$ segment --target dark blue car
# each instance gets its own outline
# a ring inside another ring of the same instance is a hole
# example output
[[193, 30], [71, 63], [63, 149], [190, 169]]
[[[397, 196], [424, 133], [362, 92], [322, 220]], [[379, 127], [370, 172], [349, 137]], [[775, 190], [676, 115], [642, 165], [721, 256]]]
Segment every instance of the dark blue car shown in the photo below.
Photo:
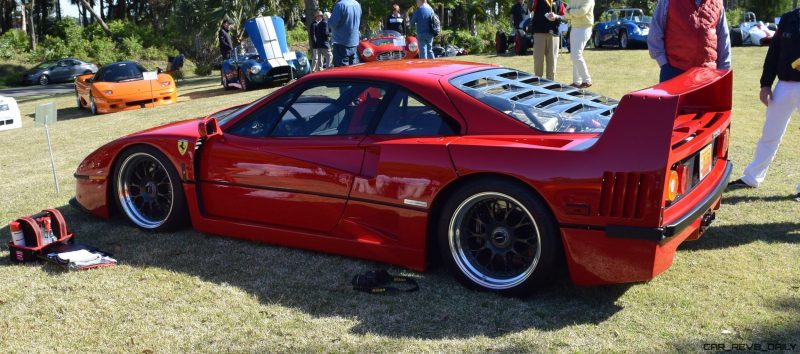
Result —
[[224, 61], [221, 68], [222, 76], [221, 80], [225, 89], [237, 86], [246, 91], [255, 84], [266, 84], [281, 81], [286, 81], [306, 75], [310, 72], [310, 64], [308, 59], [303, 53], [290, 50], [287, 44], [284, 21], [281, 17], [275, 16], [261, 17], [248, 20], [244, 26], [248, 38], [232, 52], [230, 58]]
[[605, 46], [614, 46], [621, 49], [625, 49], [636, 46], [646, 48], [647, 44], [647, 36], [649, 32], [650, 16], [644, 16], [643, 10], [636, 8], [628, 8], [624, 9], [610, 9], [605, 11], [595, 25], [593, 31], [593, 43], [596, 49]]

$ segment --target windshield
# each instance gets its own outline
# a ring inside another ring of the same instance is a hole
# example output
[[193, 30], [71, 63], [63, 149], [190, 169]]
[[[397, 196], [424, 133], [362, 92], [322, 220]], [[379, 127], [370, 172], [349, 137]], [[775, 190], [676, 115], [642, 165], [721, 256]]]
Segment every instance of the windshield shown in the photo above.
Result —
[[257, 104], [268, 97], [270, 96], [268, 95], [260, 99], [255, 100], [249, 104], [236, 106], [211, 114], [217, 121], [220, 127], [224, 127], [229, 121], [233, 120], [241, 114]]
[[498, 111], [537, 130], [547, 132], [565, 132], [596, 133], [603, 132], [612, 117], [619, 101], [545, 79], [520, 71], [504, 68], [497, 68], [478, 71], [456, 77], [449, 81], [453, 86]]
[[98, 74], [99, 79], [95, 81], [110, 82], [120, 82], [142, 80], [144, 75], [142, 73], [148, 71], [143, 67], [137, 63], [129, 62], [123, 62], [121, 63], [112, 64], [103, 68], [102, 73]]
[[649, 22], [649, 18], [648, 17], [648, 21], [645, 21], [645, 17], [642, 11], [638, 9], [636, 10], [627, 10], [622, 12], [620, 17], [632, 21], [637, 22]]
[[251, 56], [256, 56], [259, 54], [258, 53], [250, 38], [245, 38], [245, 39], [240, 45], [238, 48], [238, 54], [240, 55]]

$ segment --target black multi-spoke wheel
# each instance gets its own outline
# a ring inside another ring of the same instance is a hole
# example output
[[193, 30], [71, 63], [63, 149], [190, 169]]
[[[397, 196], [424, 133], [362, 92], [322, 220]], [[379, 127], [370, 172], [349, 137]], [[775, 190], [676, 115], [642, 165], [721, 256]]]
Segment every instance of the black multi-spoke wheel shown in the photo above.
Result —
[[114, 182], [117, 202], [120, 209], [131, 222], [142, 229], [153, 230], [160, 230], [171, 229], [182, 226], [185, 222], [186, 210], [184, 196], [177, 174], [164, 156], [157, 150], [151, 147], [139, 146], [128, 150], [118, 159]]
[[457, 191], [445, 205], [440, 223], [440, 249], [443, 257], [461, 281], [470, 286], [517, 295], [526, 294], [549, 279], [554, 273], [560, 249], [560, 242], [549, 211], [536, 195], [522, 186], [502, 180], [487, 180], [480, 183], [471, 184]]

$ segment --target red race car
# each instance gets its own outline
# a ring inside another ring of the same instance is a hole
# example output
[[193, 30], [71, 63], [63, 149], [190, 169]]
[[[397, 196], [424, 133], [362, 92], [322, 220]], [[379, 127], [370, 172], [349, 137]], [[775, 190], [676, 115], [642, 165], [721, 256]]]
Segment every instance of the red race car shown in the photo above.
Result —
[[372, 38], [360, 41], [357, 47], [359, 58], [362, 62], [368, 62], [398, 59], [410, 59], [417, 58], [419, 53], [419, 46], [416, 38], [412, 36], [405, 37], [397, 31], [385, 30]]
[[78, 206], [103, 218], [119, 212], [141, 229], [170, 230], [190, 224], [202, 232], [381, 261], [422, 271], [437, 257], [467, 286], [510, 294], [528, 294], [565, 267], [576, 284], [605, 284], [649, 280], [670, 266], [679, 243], [701, 236], [712, 221], [731, 170], [728, 153], [732, 82], [732, 72], [697, 68], [659, 85], [625, 95], [620, 102], [509, 68], [445, 60], [383, 62], [328, 70], [301, 79], [247, 105], [223, 110], [203, 118], [179, 121], [114, 140], [87, 156], [75, 173]]

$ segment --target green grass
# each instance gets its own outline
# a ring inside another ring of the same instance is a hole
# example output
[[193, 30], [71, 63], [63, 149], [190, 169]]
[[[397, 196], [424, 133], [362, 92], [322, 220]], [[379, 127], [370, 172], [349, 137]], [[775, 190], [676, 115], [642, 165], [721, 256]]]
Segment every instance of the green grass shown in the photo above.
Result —
[[[466, 290], [441, 269], [423, 274], [392, 268], [419, 280], [421, 291], [397, 296], [376, 296], [353, 292], [349, 282], [353, 274], [384, 265], [360, 260], [222, 238], [187, 230], [170, 235], [141, 232], [120, 220], [105, 221], [75, 211], [65, 204], [74, 194], [73, 172], [83, 157], [106, 142], [143, 128], [188, 117], [204, 115], [220, 108], [252, 100], [271, 91], [223, 92], [217, 78], [192, 78], [181, 83], [178, 105], [97, 116], [76, 109], [71, 94], [48, 99], [20, 99], [25, 124], [22, 129], [0, 133], [0, 220], [7, 220], [48, 207], [61, 207], [80, 241], [114, 253], [121, 263], [117, 267], [80, 272], [62, 272], [49, 266], [12, 264], [5, 256], [0, 261], [0, 342], [4, 352], [319, 352], [552, 352], [624, 351], [629, 352], [703, 351], [703, 343], [800, 343], [800, 204], [788, 199], [800, 177], [798, 120], [792, 122], [765, 185], [760, 189], [728, 192], [715, 224], [701, 240], [682, 245], [671, 268], [650, 282], [602, 287], [576, 287], [564, 281], [523, 300]], [[757, 99], [764, 48], [734, 48], [735, 87], [731, 155], [737, 176], [751, 157], [764, 120], [764, 108]], [[644, 51], [589, 50], [586, 55], [596, 85], [591, 89], [613, 97], [657, 83], [657, 67]], [[50, 126], [61, 193], [54, 193], [43, 129], [34, 127], [31, 116], [36, 104], [56, 101], [62, 121]], [[475, 56], [463, 58], [532, 70], [532, 57]], [[567, 55], [560, 55], [557, 80], [571, 82], [571, 64]], [[8, 227], [0, 228], [0, 238], [9, 240]]]

